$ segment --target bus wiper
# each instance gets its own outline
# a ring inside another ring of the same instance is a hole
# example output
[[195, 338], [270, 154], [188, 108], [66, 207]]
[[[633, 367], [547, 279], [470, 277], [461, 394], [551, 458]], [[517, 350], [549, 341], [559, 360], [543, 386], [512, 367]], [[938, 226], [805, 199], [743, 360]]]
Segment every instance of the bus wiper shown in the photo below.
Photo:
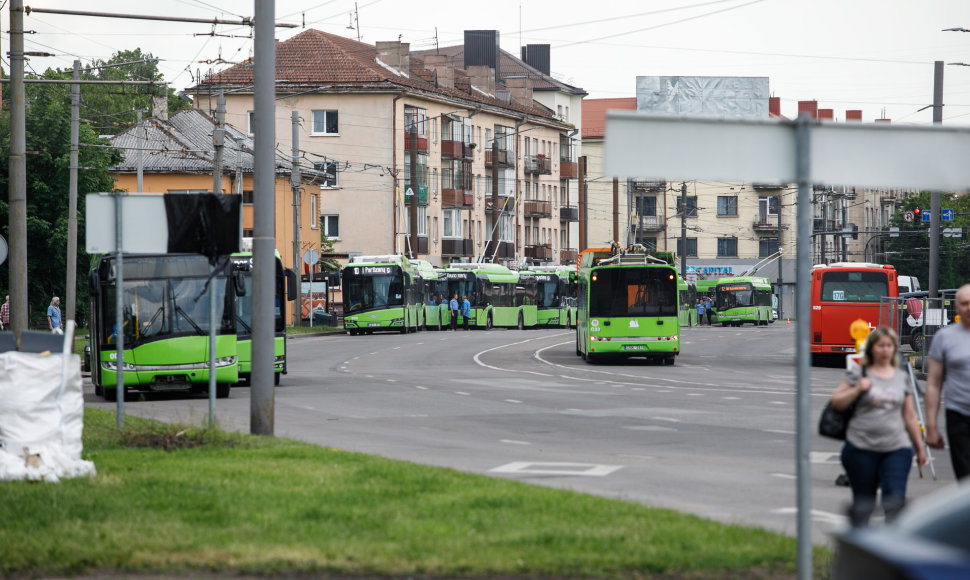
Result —
[[180, 305], [175, 305], [176, 313], [182, 316], [195, 330], [199, 335], [205, 336], [208, 334], [200, 328], [187, 314]]
[[237, 323], [241, 324], [244, 328], [245, 332], [250, 333], [251, 335], [252, 332], [251, 327], [244, 321], [242, 317], [237, 315], [236, 318]]
[[[147, 325], [147, 329], [151, 329], [154, 325], [159, 316], [159, 315], [163, 314], [164, 310], [164, 306], [160, 306], [155, 313], [151, 318]], [[141, 332], [142, 336], [151, 336], [143, 332]], [[152, 333], [155, 334], [157, 333]]]

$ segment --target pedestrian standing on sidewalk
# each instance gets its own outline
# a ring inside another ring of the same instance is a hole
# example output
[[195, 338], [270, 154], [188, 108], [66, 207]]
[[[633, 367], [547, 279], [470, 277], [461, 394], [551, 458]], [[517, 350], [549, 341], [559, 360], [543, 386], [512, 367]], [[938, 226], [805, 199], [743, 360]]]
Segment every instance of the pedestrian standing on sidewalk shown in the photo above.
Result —
[[703, 326], [703, 320], [705, 312], [705, 303], [699, 297], [695, 306], [697, 314], [697, 326]]
[[59, 308], [60, 301], [59, 297], [54, 296], [47, 310], [47, 318], [50, 330], [54, 334], [63, 334], [62, 322], [61, 319], [61, 312]]
[[891, 521], [904, 507], [907, 483], [915, 449], [918, 466], [926, 465], [927, 459], [913, 397], [913, 388], [907, 373], [898, 368], [898, 339], [894, 331], [885, 327], [878, 327], [871, 332], [865, 343], [860, 369], [847, 370], [845, 378], [831, 394], [832, 405], [838, 410], [846, 409], [855, 401], [856, 406], [848, 425], [845, 443], [841, 452], [841, 462], [847, 474], [852, 492], [852, 503], [849, 509], [849, 518], [851, 526], [866, 526], [875, 507], [877, 492], [881, 490], [881, 502], [887, 521]]
[[931, 343], [929, 354], [929, 367], [926, 384], [926, 410], [927, 444], [935, 448], [944, 448], [944, 442], [939, 430], [937, 418], [941, 400], [945, 391], [945, 402], [946, 432], [953, 469], [957, 479], [966, 481], [970, 476], [970, 284], [965, 284], [956, 292], [955, 309], [959, 319], [957, 323], [948, 325], [936, 332]]

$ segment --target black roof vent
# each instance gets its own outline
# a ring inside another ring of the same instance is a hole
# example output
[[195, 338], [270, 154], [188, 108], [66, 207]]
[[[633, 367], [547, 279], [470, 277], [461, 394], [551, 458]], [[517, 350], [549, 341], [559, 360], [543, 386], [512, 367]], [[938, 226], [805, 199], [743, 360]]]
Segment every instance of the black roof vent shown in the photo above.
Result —
[[521, 60], [546, 75], [550, 75], [550, 44], [530, 44], [525, 46], [521, 47]]

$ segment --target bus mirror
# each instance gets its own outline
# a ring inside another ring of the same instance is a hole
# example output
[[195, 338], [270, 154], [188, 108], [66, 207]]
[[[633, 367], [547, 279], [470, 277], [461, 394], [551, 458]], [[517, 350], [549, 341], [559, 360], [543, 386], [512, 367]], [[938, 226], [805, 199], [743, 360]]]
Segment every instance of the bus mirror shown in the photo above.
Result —
[[243, 277], [242, 271], [237, 270], [233, 272], [232, 277], [234, 289], [236, 296], [241, 297], [245, 296], [246, 292], [245, 281]]
[[100, 278], [99, 274], [97, 270], [90, 271], [88, 282], [89, 282], [89, 294], [93, 297], [98, 296], [100, 291]]
[[296, 300], [298, 296], [299, 286], [296, 272], [291, 269], [285, 269], [286, 283], [286, 297], [287, 301], [292, 301]]

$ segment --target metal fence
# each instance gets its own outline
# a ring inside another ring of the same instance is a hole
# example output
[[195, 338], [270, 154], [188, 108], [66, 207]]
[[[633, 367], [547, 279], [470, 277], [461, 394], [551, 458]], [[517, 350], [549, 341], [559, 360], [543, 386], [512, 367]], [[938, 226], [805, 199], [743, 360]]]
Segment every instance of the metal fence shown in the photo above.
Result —
[[880, 306], [879, 324], [894, 329], [899, 337], [901, 352], [914, 352], [920, 356], [919, 365], [922, 371], [926, 371], [926, 358], [933, 337], [938, 330], [953, 322], [955, 313], [955, 297], [944, 291], [939, 298], [928, 298], [924, 296], [883, 297]]

